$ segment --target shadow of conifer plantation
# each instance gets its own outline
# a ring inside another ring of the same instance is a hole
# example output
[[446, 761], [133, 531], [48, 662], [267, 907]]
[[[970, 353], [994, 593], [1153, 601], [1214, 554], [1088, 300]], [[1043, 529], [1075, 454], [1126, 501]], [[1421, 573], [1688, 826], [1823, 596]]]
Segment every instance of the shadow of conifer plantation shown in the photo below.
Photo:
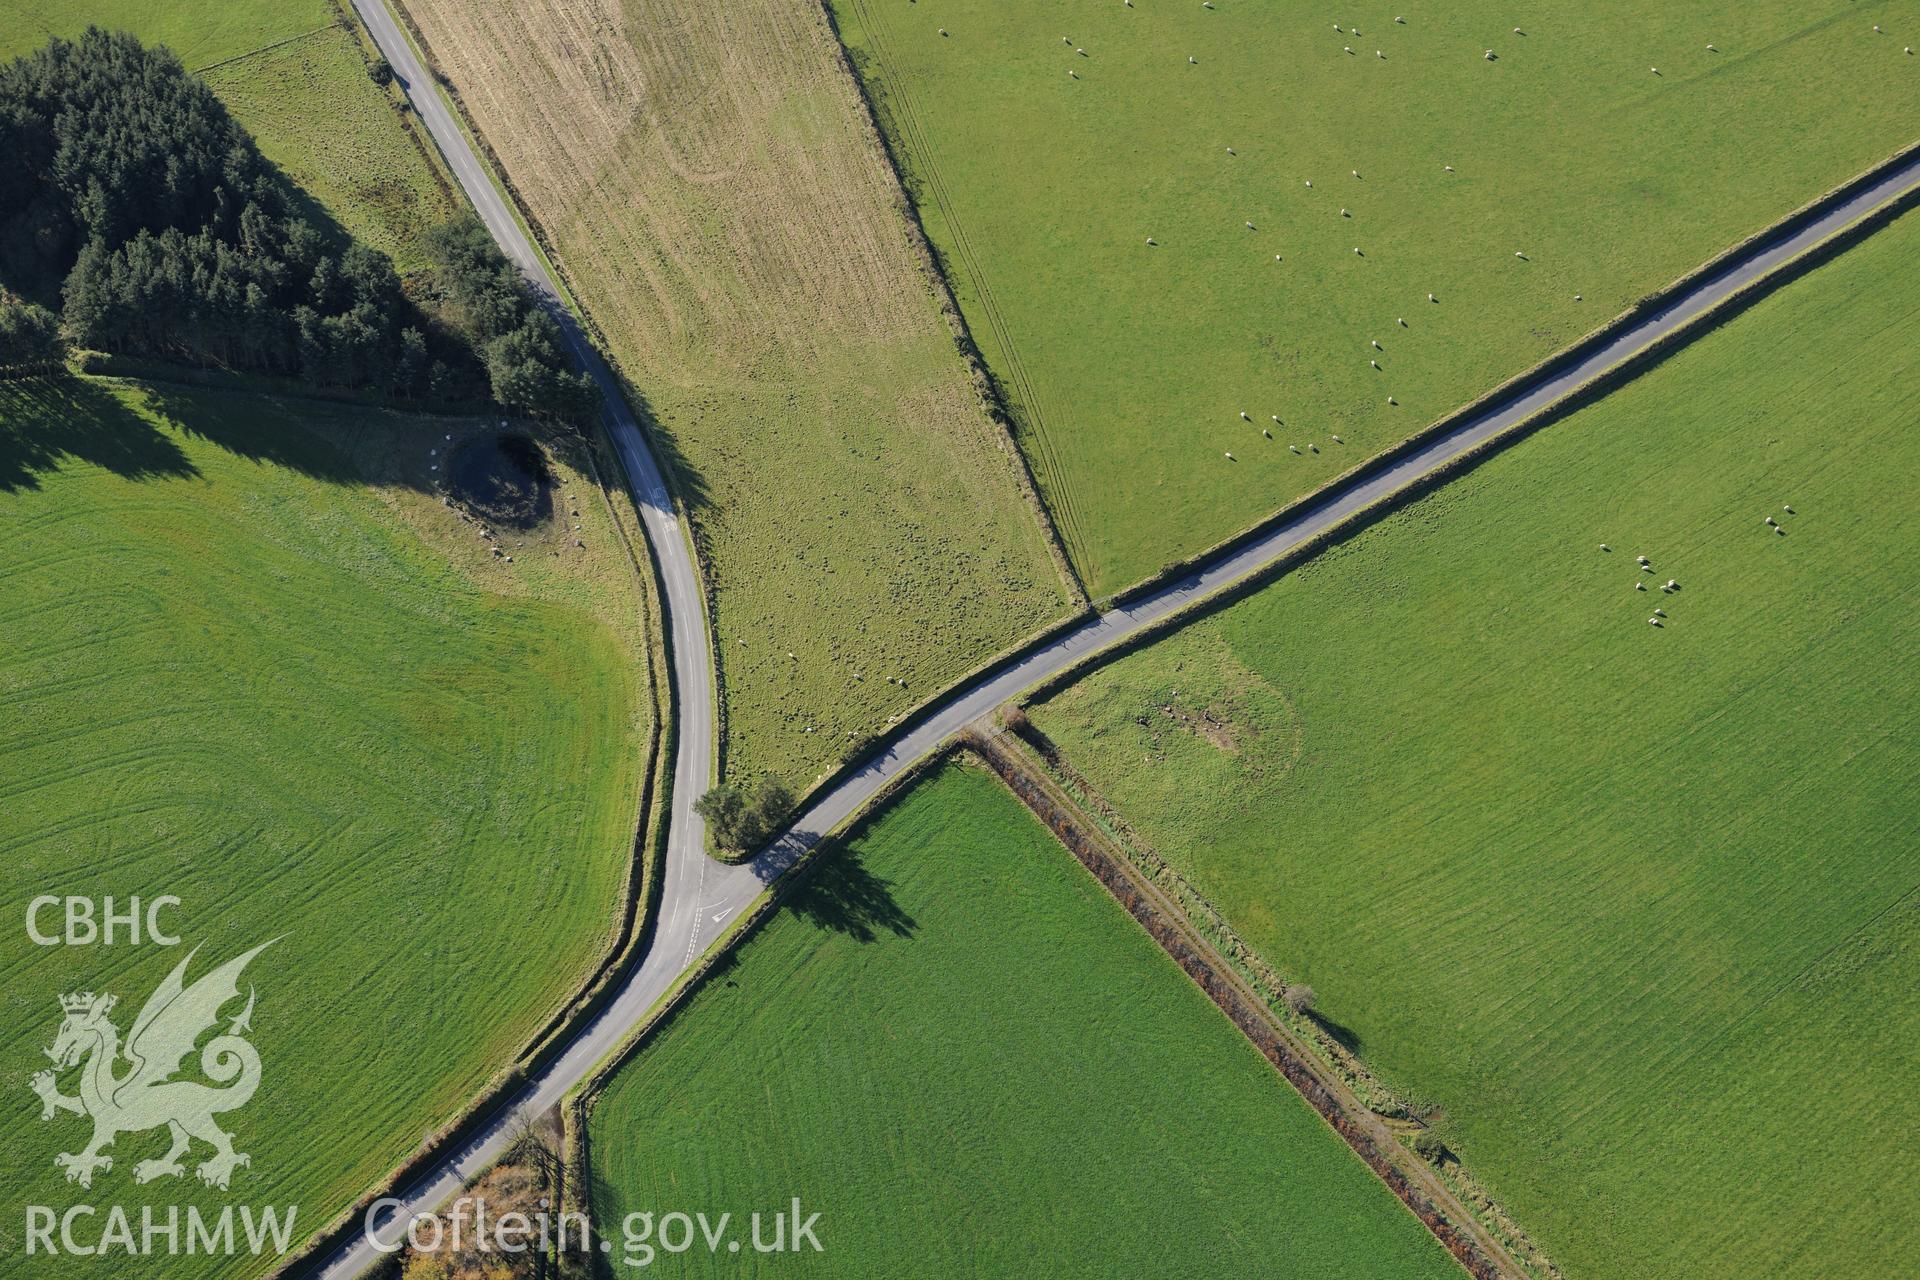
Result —
[[102, 386], [77, 377], [58, 375], [0, 382], [0, 493], [39, 489], [41, 476], [73, 462], [95, 465], [130, 479], [185, 478], [200, 474], [177, 443], [127, 407]]

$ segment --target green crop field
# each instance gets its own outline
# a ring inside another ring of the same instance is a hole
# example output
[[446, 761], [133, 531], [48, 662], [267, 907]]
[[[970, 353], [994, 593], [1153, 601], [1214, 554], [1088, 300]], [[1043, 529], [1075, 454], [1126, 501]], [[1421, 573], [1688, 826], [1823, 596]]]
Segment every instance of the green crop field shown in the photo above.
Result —
[[1911, 1269], [1920, 1229], [1906, 1192], [1911, 1081], [1920, 1052], [1920, 849], [1912, 838], [1920, 650], [1920, 376], [1920, 215], [1911, 213], [1601, 401], [1553, 424], [1235, 605], [1092, 674], [1034, 709], [1034, 718], [1099, 790], [1287, 976], [1317, 988], [1321, 1009], [1385, 1079], [1437, 1113], [1443, 1136], [1574, 1279], [1660, 1275], [1885, 1277]]
[[[609, 526], [616, 517], [561, 445], [556, 478], [581, 500], [588, 552], [556, 520], [516, 535], [515, 564], [504, 563], [427, 489], [433, 448], [485, 430], [481, 424], [239, 394], [68, 378], [0, 384], [0, 892], [10, 923], [0, 934], [0, 1003], [10, 1035], [0, 1080], [13, 1112], [0, 1162], [7, 1253], [21, 1247], [22, 1204], [297, 1204], [297, 1239], [319, 1228], [474, 1098], [605, 955], [628, 879], [652, 713], [646, 590]], [[251, 1160], [225, 1196], [186, 1180], [135, 1187], [134, 1165], [165, 1150], [165, 1131], [122, 1135], [89, 1193], [64, 1183], [53, 1156], [83, 1147], [88, 1126], [73, 1114], [42, 1125], [28, 1084], [61, 1023], [60, 994], [81, 989], [116, 993], [120, 1033], [188, 946], [202, 946], [193, 975], [275, 937], [247, 972], [264, 1081], [251, 1105], [223, 1119]], [[165, 919], [187, 946], [35, 947], [22, 927], [29, 900], [43, 894], [181, 899]], [[140, 1273], [202, 1279], [206, 1259], [159, 1259]], [[70, 1260], [11, 1262], [8, 1274], [74, 1274]], [[271, 1256], [218, 1271], [246, 1275], [273, 1264]]]
[[336, 22], [337, 10], [325, 0], [257, 0], [213, 5], [186, 0], [83, 0], [55, 5], [30, 2], [0, 10], [0, 61], [28, 52], [55, 35], [72, 38], [89, 24], [129, 30], [148, 43], [170, 46], [189, 70], [200, 73], [270, 158], [352, 235], [391, 257], [403, 275], [426, 266], [415, 242], [421, 230], [452, 215], [456, 207], [435, 168], [394, 107], [399, 96], [372, 83], [354, 33]]
[[1920, 20], [1895, 0], [1713, 0], [1691, 4], [1363, 6], [1349, 10], [1248, 1], [1063, 3], [1058, 0], [830, 0], [976, 337], [1009, 400], [1044, 495], [1091, 592], [1109, 593], [1233, 534], [1585, 334], [1647, 293], [1914, 140], [1920, 113]]
[[[620, 1247], [628, 1213], [730, 1212], [743, 1239], [752, 1210], [785, 1209], [794, 1195], [816, 1213], [822, 1253], [753, 1258], [761, 1272], [845, 1276], [1033, 1274], [1107, 1276], [1150, 1270], [1163, 1276], [1438, 1277], [1461, 1274], [1448, 1255], [1089, 875], [984, 771], [945, 765], [862, 828], [613, 1081], [591, 1115], [596, 1225]], [[725, 1252], [670, 1258], [675, 1274], [741, 1274], [742, 1256]]]

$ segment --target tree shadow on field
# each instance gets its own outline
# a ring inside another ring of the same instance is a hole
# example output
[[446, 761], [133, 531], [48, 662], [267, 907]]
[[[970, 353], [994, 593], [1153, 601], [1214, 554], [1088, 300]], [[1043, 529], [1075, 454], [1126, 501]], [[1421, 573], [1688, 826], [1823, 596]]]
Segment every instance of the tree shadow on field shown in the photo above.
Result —
[[[362, 483], [364, 476], [345, 453], [302, 424], [303, 412], [331, 412], [335, 406], [322, 402], [219, 389], [206, 392], [161, 383], [145, 382], [149, 406], [187, 434], [216, 445], [234, 455], [252, 462], [282, 466], [322, 481], [337, 484]], [[350, 406], [370, 416], [387, 412], [374, 406]], [[428, 437], [421, 436], [422, 452], [428, 445]], [[417, 487], [416, 482], [396, 480]]]
[[1308, 1016], [1348, 1052], [1359, 1056], [1362, 1050], [1362, 1038], [1355, 1030], [1316, 1011], [1310, 1011]]
[[901, 938], [913, 938], [918, 922], [901, 907], [892, 892], [892, 883], [869, 870], [858, 851], [844, 846], [830, 855], [786, 901], [785, 908], [821, 929], [845, 934], [863, 943], [875, 941], [883, 929]]
[[95, 465], [129, 479], [186, 478], [200, 474], [179, 445], [98, 385], [70, 375], [57, 374], [0, 383], [0, 493], [39, 489], [41, 476], [72, 462]]

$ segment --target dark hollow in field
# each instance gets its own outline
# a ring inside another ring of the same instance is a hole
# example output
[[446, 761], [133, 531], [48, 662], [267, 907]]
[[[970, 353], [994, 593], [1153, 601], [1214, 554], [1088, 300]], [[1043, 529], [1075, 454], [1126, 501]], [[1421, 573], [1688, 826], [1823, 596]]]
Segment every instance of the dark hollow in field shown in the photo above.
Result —
[[453, 496], [475, 514], [498, 526], [527, 530], [551, 518], [553, 477], [539, 445], [522, 434], [489, 435], [461, 445], [449, 459], [449, 480]]

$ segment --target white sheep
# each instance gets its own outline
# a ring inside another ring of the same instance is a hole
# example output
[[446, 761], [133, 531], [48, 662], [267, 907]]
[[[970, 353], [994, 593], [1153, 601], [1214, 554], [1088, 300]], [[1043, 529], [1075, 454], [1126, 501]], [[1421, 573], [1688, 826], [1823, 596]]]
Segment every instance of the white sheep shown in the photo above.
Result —
[[1237, 461], [1234, 454], [1230, 451], [1226, 451], [1224, 455], [1227, 460], [1233, 461]]

